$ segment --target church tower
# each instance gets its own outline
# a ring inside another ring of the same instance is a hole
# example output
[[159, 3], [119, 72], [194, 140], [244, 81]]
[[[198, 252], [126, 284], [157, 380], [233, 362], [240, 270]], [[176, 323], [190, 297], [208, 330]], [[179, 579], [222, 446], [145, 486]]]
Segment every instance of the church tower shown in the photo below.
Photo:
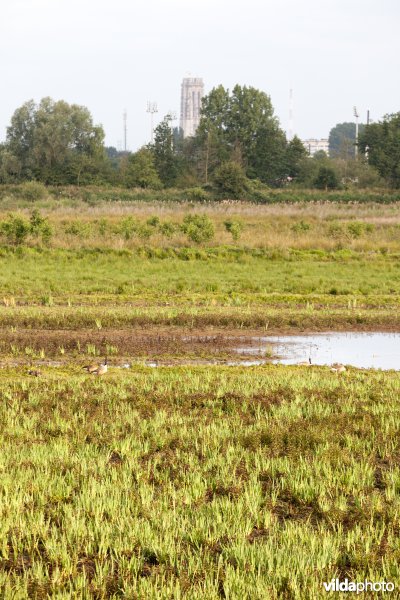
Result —
[[202, 78], [187, 77], [183, 79], [181, 89], [180, 129], [181, 127], [184, 137], [193, 136], [195, 133], [200, 121], [201, 100], [204, 94], [204, 84]]

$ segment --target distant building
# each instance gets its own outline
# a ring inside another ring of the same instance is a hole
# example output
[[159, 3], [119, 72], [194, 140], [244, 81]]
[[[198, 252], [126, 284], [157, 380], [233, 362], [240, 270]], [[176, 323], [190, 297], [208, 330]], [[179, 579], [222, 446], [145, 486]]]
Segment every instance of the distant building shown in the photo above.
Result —
[[182, 129], [184, 137], [193, 136], [195, 133], [200, 121], [201, 100], [204, 94], [204, 84], [202, 78], [195, 78], [189, 77], [183, 79], [181, 89], [180, 127]]
[[310, 156], [314, 156], [314, 154], [320, 151], [324, 151], [329, 156], [329, 139], [308, 139], [306, 140], [302, 140], [302, 142], [308, 152]]

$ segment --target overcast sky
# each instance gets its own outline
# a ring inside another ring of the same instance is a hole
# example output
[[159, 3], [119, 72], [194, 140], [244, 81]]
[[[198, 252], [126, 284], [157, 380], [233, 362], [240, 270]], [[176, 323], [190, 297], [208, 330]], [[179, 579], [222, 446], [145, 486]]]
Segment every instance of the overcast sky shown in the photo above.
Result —
[[4, 141], [7, 126], [15, 109], [31, 98], [38, 101], [45, 96], [87, 106], [96, 122], [104, 126], [107, 145], [121, 146], [123, 138], [123, 110], [127, 110], [128, 148], [134, 150], [150, 140], [150, 119], [146, 111], [147, 101], [157, 101], [159, 110], [156, 122], [172, 109], [179, 115], [181, 78], [190, 75], [204, 78], [206, 93], [219, 83], [231, 89], [236, 83], [254, 86], [269, 94], [282, 127], [288, 131], [289, 89], [293, 88], [294, 108], [294, 130], [301, 138], [326, 137], [335, 123], [353, 120], [353, 105], [357, 106], [363, 122], [369, 108], [372, 120], [379, 120], [384, 114], [400, 111], [400, 83], [399, 68], [400, 46], [400, 2], [395, 0], [202, 0], [185, 0], [0, 0], [0, 54], [1, 58], [0, 141]]

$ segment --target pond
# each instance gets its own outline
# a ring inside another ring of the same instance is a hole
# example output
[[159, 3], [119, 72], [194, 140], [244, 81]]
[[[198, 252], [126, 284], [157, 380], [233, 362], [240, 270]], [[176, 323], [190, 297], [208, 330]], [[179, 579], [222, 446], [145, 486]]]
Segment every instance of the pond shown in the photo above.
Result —
[[[341, 363], [359, 368], [371, 368], [387, 370], [391, 369], [400, 370], [400, 333], [374, 332], [328, 332], [315, 334], [276, 336], [257, 338], [258, 342], [255, 346], [236, 348], [239, 353], [247, 356], [264, 354], [266, 357], [272, 354], [275, 358], [272, 362], [288, 365], [306, 361], [311, 357], [312, 364], [319, 365], [330, 365], [334, 363]], [[253, 365], [258, 364], [262, 361], [254, 361]]]

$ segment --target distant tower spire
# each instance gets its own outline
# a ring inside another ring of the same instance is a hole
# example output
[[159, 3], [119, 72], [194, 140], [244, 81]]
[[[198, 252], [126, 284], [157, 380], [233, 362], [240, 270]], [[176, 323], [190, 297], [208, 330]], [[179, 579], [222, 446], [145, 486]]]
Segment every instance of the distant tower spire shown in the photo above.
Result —
[[194, 77], [185, 77], [182, 82], [181, 91], [180, 127], [182, 129], [184, 137], [193, 136], [195, 133], [200, 121], [201, 100], [204, 94], [204, 86], [203, 79]]
[[289, 120], [288, 139], [289, 141], [293, 139], [294, 134], [293, 129], [294, 131], [293, 107], [293, 90], [294, 89], [290, 88], [289, 95]]

